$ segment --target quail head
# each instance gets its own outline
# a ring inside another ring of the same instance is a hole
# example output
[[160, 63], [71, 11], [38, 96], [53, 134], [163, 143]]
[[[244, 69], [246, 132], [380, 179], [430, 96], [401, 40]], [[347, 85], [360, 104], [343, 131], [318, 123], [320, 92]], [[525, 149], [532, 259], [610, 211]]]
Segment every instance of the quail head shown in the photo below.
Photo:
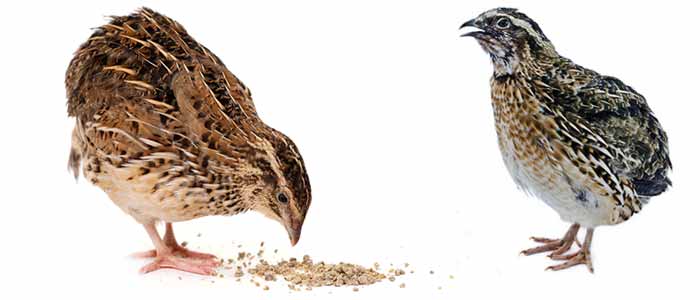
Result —
[[[163, 268], [173, 268], [201, 274], [213, 274], [218, 263], [215, 256], [191, 251], [179, 245], [174, 237], [172, 223], [213, 215], [232, 215], [251, 210], [257, 211], [284, 225], [293, 246], [298, 241], [311, 199], [310, 186], [303, 159], [291, 139], [265, 124], [257, 115], [249, 89], [230, 72], [219, 58], [192, 38], [179, 23], [150, 9], [143, 8], [130, 15], [111, 18], [111, 22], [96, 29], [92, 35], [77, 51], [66, 72], [68, 114], [76, 120], [68, 164], [77, 178], [81, 164], [85, 178], [104, 190], [115, 204], [144, 226], [156, 249], [139, 255], [156, 259], [141, 270], [147, 272]], [[161, 238], [155, 226], [158, 221], [165, 222], [165, 234]]]
[[[492, 62], [491, 95], [499, 146], [506, 166], [516, 184], [542, 200], [559, 214], [562, 220], [572, 224], [562, 239], [532, 238], [542, 246], [522, 251], [527, 255], [550, 251], [550, 258], [564, 261], [547, 269], [559, 270], [583, 263], [593, 272], [590, 250], [594, 229], [598, 226], [619, 224], [641, 210], [650, 198], [664, 192], [671, 184], [668, 175], [671, 168], [666, 134], [643, 96], [617, 78], [603, 75], [580, 66], [559, 55], [552, 44], [535, 21], [515, 9], [496, 7], [463, 24], [461, 28], [471, 27], [476, 30], [461, 35], [474, 38], [489, 56]], [[578, 251], [569, 254], [580, 227], [587, 228], [585, 240]]]

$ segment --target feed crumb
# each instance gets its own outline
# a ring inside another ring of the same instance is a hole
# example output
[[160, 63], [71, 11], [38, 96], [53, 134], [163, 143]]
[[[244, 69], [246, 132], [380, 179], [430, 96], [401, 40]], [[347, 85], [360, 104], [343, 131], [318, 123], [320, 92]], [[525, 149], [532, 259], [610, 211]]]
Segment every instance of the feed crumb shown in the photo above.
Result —
[[449, 279], [454, 279], [454, 276], [453, 275], [449, 275]]
[[267, 261], [261, 259], [254, 267], [248, 269], [247, 272], [257, 278], [262, 278], [267, 281], [276, 281], [277, 277], [280, 277], [287, 281], [291, 290], [310, 290], [315, 287], [330, 286], [340, 287], [343, 286], [357, 286], [373, 284], [382, 280], [386, 279], [386, 275], [359, 265], [341, 262], [336, 264], [322, 262], [314, 262], [309, 255], [303, 255], [301, 261], [295, 258], [291, 258], [287, 260], [282, 260], [275, 264], [268, 263]]
[[392, 282], [396, 281], [396, 277], [407, 274], [404, 270], [396, 268], [383, 273], [378, 271], [380, 267], [378, 262], [373, 263], [373, 268], [367, 268], [360, 265], [342, 262], [337, 263], [315, 262], [309, 255], [305, 255], [300, 259], [295, 258], [283, 259], [275, 263], [268, 262], [262, 257], [265, 252], [264, 242], [261, 242], [256, 256], [252, 253], [243, 251], [238, 253], [237, 258], [228, 260], [232, 270], [235, 266], [234, 276], [237, 282], [246, 277], [246, 273], [250, 275], [250, 282], [256, 286], [268, 291], [271, 287], [265, 282], [276, 282], [280, 278], [284, 280], [290, 291], [300, 291], [305, 290], [309, 291], [317, 287], [333, 286], [337, 287], [350, 286], [355, 291], [359, 291], [360, 286], [373, 284], [387, 279]]
[[354, 292], [358, 292], [359, 290], [359, 288], [355, 287], [353, 289]]
[[265, 272], [264, 277], [265, 280], [268, 281], [276, 281], [276, 279], [275, 275], [271, 272]]
[[405, 288], [406, 286], [406, 284], [404, 283], [402, 283], [398, 286], [401, 288]]

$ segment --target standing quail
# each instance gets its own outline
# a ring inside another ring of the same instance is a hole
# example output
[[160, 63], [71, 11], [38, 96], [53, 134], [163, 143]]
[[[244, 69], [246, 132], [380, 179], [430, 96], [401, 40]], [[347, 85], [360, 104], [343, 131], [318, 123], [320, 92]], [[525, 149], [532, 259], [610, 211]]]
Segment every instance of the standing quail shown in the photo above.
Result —
[[[172, 268], [200, 274], [213, 274], [219, 263], [213, 255], [191, 251], [178, 244], [173, 234], [172, 223], [213, 215], [232, 215], [251, 210], [257, 211], [285, 226], [293, 246], [299, 240], [304, 220], [311, 201], [310, 185], [302, 157], [291, 139], [262, 122], [257, 114], [248, 89], [228, 70], [220, 59], [196, 41], [175, 21], [150, 9], [143, 8], [128, 16], [113, 17], [110, 23], [96, 29], [90, 38], [78, 49], [66, 72], [66, 80], [68, 115], [76, 119], [69, 159], [69, 167], [77, 178], [81, 164], [85, 178], [105, 191], [114, 203], [144, 226], [156, 249], [140, 254], [155, 260], [141, 269], [144, 273], [163, 268]], [[166, 232], [161, 239], [155, 226], [158, 221], [166, 222]]]
[[[592, 70], [584, 68], [559, 55], [550, 41], [541, 30], [537, 23], [522, 13], [510, 8], [497, 8], [485, 12], [459, 27], [474, 27], [478, 30], [461, 35], [475, 38], [491, 59], [494, 70], [491, 80], [491, 94], [498, 140], [503, 159], [515, 183], [524, 190], [538, 197], [559, 214], [563, 221], [573, 223], [562, 239], [532, 238], [542, 246], [522, 251], [526, 255], [551, 251], [550, 258], [564, 261], [547, 269], [560, 270], [583, 263], [593, 272], [590, 250], [593, 232], [597, 226], [620, 224], [642, 209], [651, 197], [659, 195], [671, 185], [668, 175], [671, 166], [666, 134], [646, 102], [645, 98], [617, 78], [601, 75]], [[582, 225], [587, 230], [584, 242], [576, 252], [567, 254], [576, 240], [577, 232]]]

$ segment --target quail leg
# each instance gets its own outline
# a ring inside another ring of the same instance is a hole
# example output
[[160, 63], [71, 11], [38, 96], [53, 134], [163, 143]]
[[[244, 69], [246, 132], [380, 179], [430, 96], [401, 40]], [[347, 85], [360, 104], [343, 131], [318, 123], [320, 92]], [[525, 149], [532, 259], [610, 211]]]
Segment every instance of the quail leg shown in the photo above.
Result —
[[552, 257], [556, 256], [558, 257], [570, 250], [573, 244], [576, 240], [576, 238], [580, 225], [578, 224], [572, 224], [562, 239], [551, 239], [535, 237], [531, 237], [532, 240], [538, 243], [542, 243], [543, 245], [525, 250], [520, 253], [527, 256], [539, 253], [546, 252], [551, 252], [549, 256]]
[[[172, 223], [166, 223], [166, 232], [163, 237], [163, 241], [165, 244], [175, 255], [186, 258], [201, 259], [209, 259], [214, 260], [218, 259], [215, 255], [193, 251], [190, 250], [180, 245], [175, 238], [174, 233], [172, 226]], [[136, 253], [132, 255], [133, 257], [144, 258], [149, 258], [156, 257], [156, 249], [147, 251]]]
[[187, 249], [179, 244], [175, 238], [174, 233], [172, 226], [172, 223], [166, 223], [166, 232], [163, 238], [166, 245], [176, 254], [180, 256], [191, 258], [204, 259], [218, 259], [215, 255], [193, 251]]
[[[155, 259], [154, 261], [148, 264], [141, 269], [141, 273], [148, 273], [163, 268], [171, 268], [183, 271], [204, 275], [214, 275], [220, 263], [218, 261], [211, 259], [205, 259], [190, 257], [183, 257], [176, 255], [175, 250], [168, 246], [164, 240], [160, 237], [154, 224], [148, 224], [144, 226], [156, 248], [153, 252]], [[152, 251], [149, 251], [142, 254], [150, 254]]]
[[594, 272], [592, 264], [590, 247], [591, 247], [593, 233], [595, 229], [587, 229], [586, 236], [584, 242], [579, 251], [568, 255], [564, 255], [560, 254], [556, 255], [550, 255], [551, 258], [555, 260], [564, 260], [564, 263], [548, 267], [546, 270], [552, 270], [556, 271], [565, 269], [581, 264], [585, 264], [590, 272], [593, 273]]

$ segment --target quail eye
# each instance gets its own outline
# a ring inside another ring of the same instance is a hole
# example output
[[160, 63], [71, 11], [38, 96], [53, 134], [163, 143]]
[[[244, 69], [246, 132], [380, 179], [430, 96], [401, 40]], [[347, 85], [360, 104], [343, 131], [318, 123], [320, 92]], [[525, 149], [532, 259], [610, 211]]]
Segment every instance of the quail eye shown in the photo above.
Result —
[[496, 26], [501, 29], [505, 29], [509, 27], [510, 25], [511, 24], [509, 19], [505, 17], [503, 17], [497, 20], [499, 21], [496, 22]]
[[277, 201], [279, 201], [281, 203], [285, 204], [289, 201], [288, 200], [287, 196], [283, 193], [278, 193], [277, 196]]

